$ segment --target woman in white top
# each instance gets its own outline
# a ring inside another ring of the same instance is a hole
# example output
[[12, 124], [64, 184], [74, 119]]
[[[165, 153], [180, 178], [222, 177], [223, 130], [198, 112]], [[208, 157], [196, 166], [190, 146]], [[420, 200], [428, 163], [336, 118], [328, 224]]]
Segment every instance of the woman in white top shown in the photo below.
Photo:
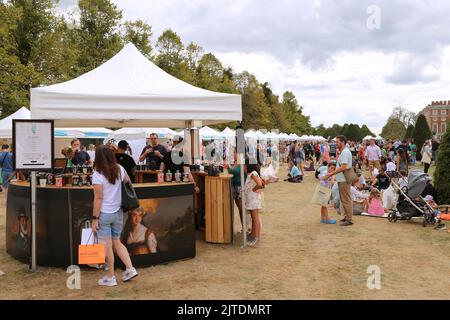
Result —
[[252, 230], [249, 236], [248, 246], [254, 246], [258, 244], [260, 237], [260, 232], [261, 226], [259, 216], [259, 212], [262, 208], [262, 202], [261, 189], [263, 189], [265, 184], [263, 180], [260, 178], [259, 171], [259, 166], [256, 159], [246, 159], [245, 167], [244, 169], [247, 176], [244, 187], [245, 206], [246, 210], [250, 211], [252, 219]]
[[98, 284], [104, 286], [114, 286], [118, 284], [114, 275], [114, 252], [117, 254], [126, 267], [123, 277], [123, 281], [128, 281], [137, 276], [138, 274], [135, 268], [133, 268], [129, 254], [125, 246], [121, 243], [120, 238], [123, 226], [123, 212], [121, 208], [122, 198], [121, 191], [122, 181], [131, 181], [123, 167], [117, 164], [113, 150], [109, 147], [103, 145], [96, 148], [96, 155], [95, 170], [93, 176], [94, 199], [93, 208], [93, 213], [92, 230], [97, 233], [100, 242], [105, 244], [106, 248], [106, 261], [109, 268], [106, 276], [99, 280]]

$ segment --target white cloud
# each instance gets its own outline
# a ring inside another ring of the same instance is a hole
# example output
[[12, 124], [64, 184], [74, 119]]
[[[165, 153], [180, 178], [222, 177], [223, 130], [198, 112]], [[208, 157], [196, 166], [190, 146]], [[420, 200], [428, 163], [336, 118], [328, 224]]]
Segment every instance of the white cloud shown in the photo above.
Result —
[[[260, 82], [269, 82], [276, 93], [280, 95], [287, 90], [294, 91], [306, 114], [311, 115], [313, 125], [352, 122], [366, 123], [378, 133], [394, 107], [400, 105], [418, 112], [432, 100], [450, 100], [448, 86], [450, 77], [445, 71], [450, 69], [450, 29], [448, 25], [450, 2], [446, 1], [353, 0], [303, 0], [258, 0], [167, 0], [161, 1], [145, 0], [114, 0], [118, 7], [123, 10], [124, 19], [141, 19], [152, 25], [156, 39], [165, 28], [171, 28], [179, 34], [185, 43], [192, 41], [217, 55], [225, 65], [232, 66], [235, 71], [247, 70], [255, 74]], [[367, 6], [377, 4], [381, 9], [381, 29], [374, 31], [366, 29]], [[62, 0], [62, 9], [76, 4], [76, 0]]]

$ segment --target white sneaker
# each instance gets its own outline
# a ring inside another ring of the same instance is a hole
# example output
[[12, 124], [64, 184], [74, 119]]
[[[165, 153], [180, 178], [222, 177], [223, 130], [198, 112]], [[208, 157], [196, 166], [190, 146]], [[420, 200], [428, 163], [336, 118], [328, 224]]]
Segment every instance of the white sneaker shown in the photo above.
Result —
[[247, 243], [248, 246], [253, 247], [257, 246], [257, 245], [259, 242], [259, 238], [256, 237], [252, 239]]
[[125, 271], [122, 278], [124, 282], [128, 281], [137, 276], [138, 276], [138, 273], [134, 267], [132, 267], [130, 268], [125, 270]]
[[98, 285], [103, 286], [109, 286], [107, 287], [117, 286], [117, 284], [116, 277], [114, 276], [111, 278], [104, 276], [104, 277], [98, 280]]

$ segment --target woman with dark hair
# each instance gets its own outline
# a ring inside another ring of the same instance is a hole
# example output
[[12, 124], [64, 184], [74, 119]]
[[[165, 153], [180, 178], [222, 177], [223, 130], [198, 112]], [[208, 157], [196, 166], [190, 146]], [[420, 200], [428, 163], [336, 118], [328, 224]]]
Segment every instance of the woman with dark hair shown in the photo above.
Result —
[[121, 208], [122, 197], [121, 193], [122, 181], [128, 182], [130, 179], [122, 166], [118, 165], [113, 151], [110, 147], [102, 145], [96, 149], [95, 158], [95, 170], [93, 176], [94, 200], [93, 207], [92, 230], [98, 234], [99, 241], [105, 244], [106, 257], [106, 261], [109, 268], [106, 276], [99, 280], [98, 284], [102, 286], [116, 286], [117, 282], [114, 273], [114, 252], [117, 254], [126, 267], [122, 280], [127, 282], [138, 275], [136, 270], [132, 265], [129, 254], [125, 246], [121, 243], [120, 238], [123, 226], [123, 212]]
[[297, 147], [297, 142], [295, 141], [291, 143], [289, 147], [289, 152], [287, 160], [288, 162], [292, 161], [295, 165], [295, 150]]
[[397, 151], [397, 163], [396, 165], [398, 172], [403, 171], [405, 171], [407, 174], [408, 172], [408, 160], [407, 155], [404, 149], [403, 148], [399, 148]]

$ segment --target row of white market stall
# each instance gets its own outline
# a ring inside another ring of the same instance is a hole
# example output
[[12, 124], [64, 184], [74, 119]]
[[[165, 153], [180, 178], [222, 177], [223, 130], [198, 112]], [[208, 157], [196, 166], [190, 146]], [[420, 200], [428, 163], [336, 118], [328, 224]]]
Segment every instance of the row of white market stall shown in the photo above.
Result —
[[[158, 137], [164, 139], [170, 139], [177, 135], [184, 136], [184, 131], [176, 131], [169, 128], [122, 128], [115, 131], [105, 128], [55, 128], [55, 138], [64, 138], [73, 139], [71, 138], [100, 139], [128, 140], [147, 139], [151, 132], [158, 134]], [[319, 136], [299, 136], [293, 133], [289, 134], [270, 131], [264, 132], [260, 130], [250, 130], [245, 133], [245, 138], [255, 140], [271, 140], [294, 141], [323, 141], [327, 139]], [[12, 135], [12, 119], [31, 119], [31, 113], [27, 108], [23, 107], [16, 112], [0, 121], [0, 139], [11, 139]], [[204, 140], [230, 139], [235, 137], [235, 130], [228, 127], [221, 131], [216, 130], [205, 125], [199, 130], [200, 138]]]

